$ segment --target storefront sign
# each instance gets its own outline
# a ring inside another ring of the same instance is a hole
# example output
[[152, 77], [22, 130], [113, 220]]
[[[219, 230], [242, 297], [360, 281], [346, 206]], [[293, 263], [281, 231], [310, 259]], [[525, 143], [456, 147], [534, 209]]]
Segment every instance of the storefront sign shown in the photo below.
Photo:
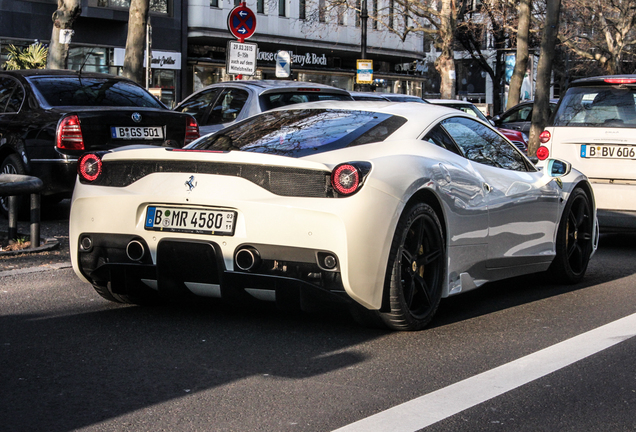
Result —
[[254, 75], [256, 71], [257, 44], [249, 43], [242, 43], [233, 41], [229, 41], [228, 43], [226, 63], [226, 71], [228, 74], [243, 75]]
[[[181, 70], [181, 53], [153, 50], [151, 52], [152, 57], [151, 66], [154, 69], [166, 69]], [[114, 48], [113, 59], [113, 66], [124, 66], [125, 49], [121, 48]], [[144, 68], [146, 65], [146, 56], [144, 50]]]
[[[288, 51], [291, 57], [291, 61], [293, 64], [301, 67], [306, 66], [327, 66], [327, 58], [325, 54], [320, 55], [315, 53], [296, 54], [292, 51]], [[267, 61], [274, 62], [276, 58], [276, 53], [272, 52], [262, 51], [259, 50], [257, 57], [257, 60], [262, 61]]]

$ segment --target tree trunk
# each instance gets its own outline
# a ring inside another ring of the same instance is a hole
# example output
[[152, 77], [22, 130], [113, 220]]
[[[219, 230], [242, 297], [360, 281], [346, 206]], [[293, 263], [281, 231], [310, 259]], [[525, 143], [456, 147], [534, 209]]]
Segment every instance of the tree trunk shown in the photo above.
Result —
[[546, 9], [546, 17], [541, 44], [541, 52], [537, 69], [537, 86], [533, 109], [529, 140], [528, 155], [535, 155], [539, 144], [539, 136], [549, 120], [549, 101], [552, 66], [555, 54], [558, 29], [561, 0], [547, 0]]
[[508, 98], [506, 109], [508, 109], [519, 103], [522, 84], [526, 73], [529, 56], [528, 46], [530, 22], [531, 4], [531, 0], [521, 0], [519, 4], [518, 11], [519, 21], [517, 35], [517, 46], [515, 68], [510, 83]]
[[456, 23], [455, 18], [455, 4], [454, 0], [443, 0], [440, 15], [439, 37], [441, 42], [441, 51], [440, 55], [435, 62], [435, 67], [441, 78], [440, 91], [442, 99], [454, 99], [456, 92], [456, 75], [453, 46]]
[[149, 7], [149, 0], [131, 0], [129, 12], [129, 19], [123, 71], [123, 75], [141, 85], [144, 85], [144, 70], [143, 65], [146, 40], [146, 27], [148, 19]]
[[60, 30], [72, 30], [73, 21], [81, 14], [81, 0], [57, 0], [58, 9], [52, 14], [53, 26], [47, 61], [47, 69], [67, 69], [69, 43], [60, 43]]

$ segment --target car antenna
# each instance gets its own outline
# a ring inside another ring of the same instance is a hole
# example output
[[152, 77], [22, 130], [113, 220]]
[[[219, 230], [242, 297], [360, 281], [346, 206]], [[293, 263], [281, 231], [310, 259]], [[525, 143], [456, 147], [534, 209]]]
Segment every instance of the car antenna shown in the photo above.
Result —
[[82, 71], [90, 55], [92, 55], [94, 50], [94, 47], [91, 47], [90, 51], [86, 54], [81, 66], [78, 72], [79, 75], [81, 76]]

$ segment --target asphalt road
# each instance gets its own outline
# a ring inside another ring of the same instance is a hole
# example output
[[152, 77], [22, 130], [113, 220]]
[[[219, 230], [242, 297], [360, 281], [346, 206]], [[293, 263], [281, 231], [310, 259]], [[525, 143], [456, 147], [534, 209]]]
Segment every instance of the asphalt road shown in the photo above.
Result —
[[[552, 349], [575, 337], [584, 337], [636, 313], [636, 236], [604, 236], [582, 284], [559, 287], [540, 277], [532, 276], [503, 281], [444, 301], [429, 329], [414, 333], [396, 333], [359, 327], [344, 311], [325, 311], [314, 314], [281, 313], [267, 306], [247, 311], [219, 302], [170, 305], [150, 308], [116, 305], [102, 299], [64, 264], [66, 250], [40, 261], [25, 257], [0, 260], [0, 429], [4, 431], [176, 431], [313, 431], [354, 430], [353, 423], [379, 413], [384, 423], [371, 418], [369, 431], [423, 429], [404, 426], [408, 420], [432, 413], [439, 416], [425, 431], [628, 431], [636, 429], [636, 340], [630, 327], [605, 335], [612, 345], [535, 378], [536, 354], [547, 353], [540, 363], [548, 364], [594, 345], [588, 340], [572, 339], [571, 344], [553, 354]], [[483, 397], [486, 389], [501, 386], [496, 379], [513, 370], [495, 397]], [[485, 376], [497, 383], [490, 385], [474, 381]], [[504, 388], [511, 381], [526, 379], [527, 383]], [[461, 409], [455, 409], [464, 400], [470, 401]], [[449, 415], [440, 414], [448, 407]]]

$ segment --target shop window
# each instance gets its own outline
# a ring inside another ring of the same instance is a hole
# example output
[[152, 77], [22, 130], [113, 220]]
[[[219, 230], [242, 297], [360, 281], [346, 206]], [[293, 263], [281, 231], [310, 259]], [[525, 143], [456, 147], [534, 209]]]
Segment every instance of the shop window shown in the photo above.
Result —
[[84, 47], [72, 47], [69, 49], [68, 64], [68, 68], [74, 70], [80, 70], [87, 72], [114, 73], [109, 66], [110, 54], [108, 48]]
[[[150, 12], [154, 13], [167, 14], [170, 12], [170, 7], [173, 0], [150, 0]], [[129, 9], [131, 0], [97, 0], [97, 7], [113, 8], [122, 9]]]

